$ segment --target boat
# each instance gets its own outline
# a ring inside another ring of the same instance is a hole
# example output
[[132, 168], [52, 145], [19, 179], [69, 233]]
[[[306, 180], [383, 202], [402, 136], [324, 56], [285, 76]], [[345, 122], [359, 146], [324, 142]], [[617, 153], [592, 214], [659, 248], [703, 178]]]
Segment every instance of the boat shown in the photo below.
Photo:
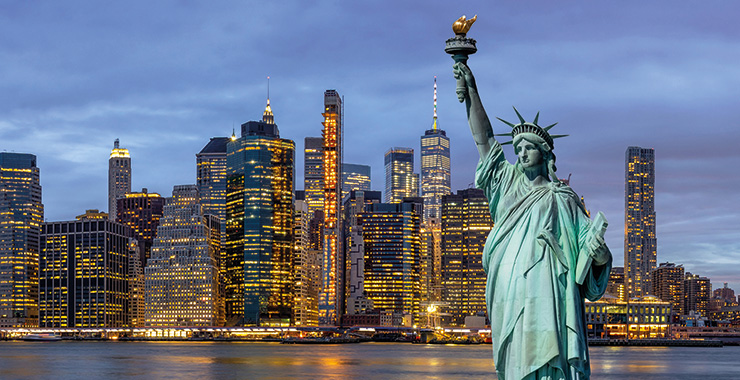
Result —
[[28, 334], [22, 337], [22, 340], [27, 341], [58, 341], [62, 340], [61, 336], [55, 333], [40, 333], [38, 334]]

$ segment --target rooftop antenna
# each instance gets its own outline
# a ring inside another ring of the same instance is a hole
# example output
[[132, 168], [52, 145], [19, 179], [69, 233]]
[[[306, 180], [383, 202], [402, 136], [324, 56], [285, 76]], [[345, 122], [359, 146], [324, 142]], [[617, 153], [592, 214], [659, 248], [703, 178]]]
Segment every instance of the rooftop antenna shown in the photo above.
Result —
[[434, 99], [433, 97], [434, 102], [434, 106], [433, 125], [433, 129], [436, 133], [437, 127], [437, 85], [436, 76], [434, 76]]

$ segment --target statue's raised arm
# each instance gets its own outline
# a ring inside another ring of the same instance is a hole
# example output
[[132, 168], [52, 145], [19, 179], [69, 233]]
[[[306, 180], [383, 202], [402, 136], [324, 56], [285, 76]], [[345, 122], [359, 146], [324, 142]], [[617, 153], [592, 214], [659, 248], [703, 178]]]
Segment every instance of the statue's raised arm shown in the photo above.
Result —
[[453, 64], [453, 73], [458, 82], [463, 84], [464, 87], [458, 87], [457, 92], [458, 100], [466, 104], [467, 115], [470, 128], [481, 158], [485, 158], [489, 152], [495, 141], [491, 123], [481, 101], [473, 74], [469, 67], [465, 63], [460, 62]]

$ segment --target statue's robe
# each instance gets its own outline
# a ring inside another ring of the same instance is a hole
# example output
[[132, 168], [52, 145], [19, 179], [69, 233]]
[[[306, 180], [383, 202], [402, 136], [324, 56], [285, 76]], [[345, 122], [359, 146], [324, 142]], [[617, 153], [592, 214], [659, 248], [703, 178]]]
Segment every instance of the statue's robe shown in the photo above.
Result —
[[605, 291], [611, 267], [611, 259], [604, 265], [591, 264], [582, 286], [575, 282], [576, 265], [579, 256], [588, 255], [591, 231], [589, 227], [591, 222], [580, 200], [570, 187], [558, 182], [550, 182], [544, 186], [533, 186], [520, 167], [506, 162], [500, 144], [496, 143], [486, 157], [480, 161], [476, 171], [476, 186], [485, 191], [494, 223], [483, 250], [483, 265], [487, 275], [486, 298], [492, 333], [494, 362], [500, 380], [538, 379], [587, 379], [590, 375], [588, 351], [584, 317], [584, 297], [597, 301]]

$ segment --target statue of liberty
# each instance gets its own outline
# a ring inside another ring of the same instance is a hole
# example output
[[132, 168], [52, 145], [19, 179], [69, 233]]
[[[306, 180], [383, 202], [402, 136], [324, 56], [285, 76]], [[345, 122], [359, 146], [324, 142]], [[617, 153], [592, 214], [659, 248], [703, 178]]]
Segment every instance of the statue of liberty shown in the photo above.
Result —
[[[612, 259], [603, 237], [607, 223], [601, 213], [591, 221], [580, 199], [572, 189], [557, 178], [553, 139], [564, 136], [550, 135], [549, 131], [555, 124], [545, 127], [539, 126], [539, 113], [530, 124], [514, 108], [520, 122], [515, 124], [499, 119], [512, 128], [510, 133], [495, 135], [479, 96], [474, 76], [466, 63], [458, 60], [453, 67], [455, 77], [458, 81], [458, 99], [465, 102], [470, 128], [480, 156], [475, 177], [475, 186], [485, 191], [494, 225], [483, 250], [483, 265], [487, 275], [486, 301], [492, 332], [494, 362], [499, 380], [587, 379], [591, 376], [584, 316], [584, 299], [597, 300], [603, 295], [608, 281]], [[502, 145], [494, 137], [503, 135], [512, 137], [511, 143], [517, 156], [516, 164], [511, 164], [505, 159]]]

